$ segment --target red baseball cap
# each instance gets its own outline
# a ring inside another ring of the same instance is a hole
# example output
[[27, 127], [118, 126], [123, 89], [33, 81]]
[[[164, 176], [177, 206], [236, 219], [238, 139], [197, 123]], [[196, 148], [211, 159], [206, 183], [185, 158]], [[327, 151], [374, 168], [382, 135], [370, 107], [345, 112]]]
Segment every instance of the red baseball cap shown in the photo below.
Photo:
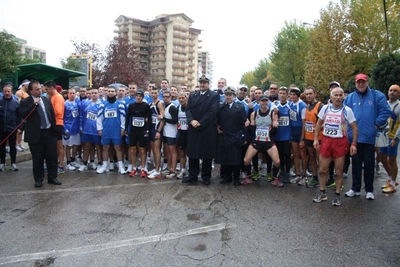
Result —
[[355, 80], [356, 82], [360, 80], [368, 81], [368, 79], [367, 75], [360, 73], [361, 74], [357, 74], [355, 78]]
[[62, 93], [61, 92], [63, 89], [60, 85], [56, 85], [56, 89], [58, 93]]

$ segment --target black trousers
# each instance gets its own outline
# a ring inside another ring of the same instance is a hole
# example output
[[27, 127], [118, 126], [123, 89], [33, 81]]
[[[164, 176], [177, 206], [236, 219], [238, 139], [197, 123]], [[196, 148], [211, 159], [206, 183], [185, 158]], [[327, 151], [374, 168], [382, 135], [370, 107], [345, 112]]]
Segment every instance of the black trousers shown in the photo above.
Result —
[[57, 146], [57, 133], [51, 129], [43, 130], [42, 128], [41, 132], [40, 141], [35, 144], [29, 143], [29, 147], [32, 155], [33, 169], [33, 175], [35, 181], [43, 181], [45, 176], [44, 169], [44, 160], [46, 160], [48, 181], [50, 181], [57, 178], [58, 165]]
[[228, 181], [232, 181], [232, 172], [233, 174], [233, 181], [235, 182], [239, 182], [239, 178], [240, 174], [241, 165], [221, 165], [221, 176], [223, 180]]
[[8, 140], [10, 149], [10, 154], [11, 164], [17, 163], [16, 162], [16, 141], [17, 131], [10, 135], [9, 137], [6, 141], [5, 138], [11, 133], [9, 132], [1, 132], [0, 130], [0, 142], [4, 142], [0, 145], [0, 163], [4, 163], [5, 165], [6, 153], [6, 148], [7, 140]]
[[[198, 180], [198, 176], [200, 172], [199, 159], [195, 159], [189, 158], [189, 180], [192, 181], [196, 181]], [[203, 182], [209, 182], [211, 178], [212, 164], [212, 159], [203, 159], [202, 166], [201, 175]]]

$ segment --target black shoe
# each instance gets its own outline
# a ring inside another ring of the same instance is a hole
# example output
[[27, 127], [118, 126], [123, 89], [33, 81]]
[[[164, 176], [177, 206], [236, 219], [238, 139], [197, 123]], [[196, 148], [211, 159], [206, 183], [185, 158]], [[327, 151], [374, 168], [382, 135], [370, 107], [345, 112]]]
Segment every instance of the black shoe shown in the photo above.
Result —
[[239, 181], [235, 181], [234, 184], [236, 186], [240, 186], [241, 184]]
[[38, 188], [42, 187], [42, 181], [36, 181], [35, 183], [35, 187]]
[[228, 184], [232, 182], [232, 180], [226, 180], [224, 179], [220, 181], [220, 184]]
[[203, 184], [206, 185], [210, 185], [210, 181], [203, 181]]
[[56, 185], [60, 185], [63, 183], [59, 182], [56, 178], [52, 180], [49, 180], [48, 183], [50, 184]]
[[191, 181], [192, 180], [188, 177], [186, 177], [182, 179], [182, 183], [190, 183]]

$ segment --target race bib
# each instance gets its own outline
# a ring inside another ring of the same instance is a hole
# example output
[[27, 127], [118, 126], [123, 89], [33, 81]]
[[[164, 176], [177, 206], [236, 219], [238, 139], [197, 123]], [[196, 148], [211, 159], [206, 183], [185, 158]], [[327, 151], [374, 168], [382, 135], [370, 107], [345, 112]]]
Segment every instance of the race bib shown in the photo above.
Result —
[[114, 109], [110, 109], [112, 110], [105, 110], [104, 115], [105, 118], [117, 118], [117, 111]]
[[256, 137], [259, 138], [265, 139], [269, 138], [269, 129], [265, 127], [257, 127], [256, 130]]
[[88, 118], [86, 119], [92, 120], [96, 120], [97, 114], [89, 111], [90, 112], [88, 112], [86, 117]]
[[140, 117], [133, 117], [132, 120], [132, 125], [135, 127], [143, 127], [145, 123], [145, 119]]
[[158, 123], [157, 114], [152, 114], [152, 124], [157, 124]]
[[283, 116], [279, 118], [278, 121], [278, 125], [281, 126], [289, 126], [289, 117], [287, 116]]
[[324, 127], [324, 135], [329, 136], [335, 138], [341, 137], [339, 135], [339, 125], [333, 124], [325, 124]]
[[290, 120], [295, 121], [297, 121], [297, 112], [292, 110], [290, 110]]
[[75, 118], [79, 116], [79, 113], [77, 109], [73, 110], [72, 111], [72, 117]]
[[314, 130], [314, 124], [311, 122], [306, 122], [305, 127], [305, 131], [308, 132], [313, 132]]
[[178, 120], [178, 128], [182, 130], [187, 130], [187, 118], [185, 117], [179, 117]]

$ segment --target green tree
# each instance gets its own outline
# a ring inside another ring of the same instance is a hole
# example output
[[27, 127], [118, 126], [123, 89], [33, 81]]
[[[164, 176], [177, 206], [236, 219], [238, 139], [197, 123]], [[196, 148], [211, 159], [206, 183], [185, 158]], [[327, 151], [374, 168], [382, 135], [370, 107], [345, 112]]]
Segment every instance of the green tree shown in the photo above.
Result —
[[257, 84], [257, 80], [254, 75], [254, 71], [249, 71], [242, 75], [240, 82], [240, 84], [244, 84], [248, 86], [249, 89], [252, 86]]
[[310, 30], [309, 53], [305, 64], [306, 68], [305, 81], [307, 85], [311, 85], [315, 87], [318, 93], [321, 98], [327, 98], [329, 94], [328, 83], [334, 80], [343, 84], [354, 72], [354, 67], [351, 61], [348, 50], [349, 44], [345, 41], [349, 35], [347, 30], [347, 26], [350, 22], [349, 15], [347, 14], [349, 7], [344, 1], [340, 4], [329, 3], [326, 9], [321, 11], [320, 16], [320, 20], [315, 23]]
[[396, 84], [400, 85], [400, 53], [394, 53], [396, 54], [391, 54], [381, 57], [372, 68], [372, 73], [371, 77], [373, 81], [373, 86], [381, 91], [385, 94], [387, 94], [388, 89], [391, 85]]
[[271, 81], [270, 68], [270, 64], [267, 58], [261, 59], [257, 67], [255, 68], [254, 73], [255, 79], [256, 79], [258, 83], [253, 85], [255, 85], [261, 87], [264, 91], [269, 88], [269, 86]]
[[21, 63], [22, 57], [20, 51], [20, 47], [15, 40], [15, 36], [4, 31], [0, 32], [0, 78], [3, 80], [9, 78], [9, 75], [18, 70], [17, 65]]
[[273, 46], [273, 52], [270, 53], [271, 68], [272, 78], [280, 84], [288, 86], [290, 84], [295, 84], [301, 88], [303, 88], [305, 84], [305, 63], [307, 58], [309, 42], [310, 31], [302, 25], [300, 27], [295, 20], [294, 22], [285, 22], [285, 26], [283, 28], [274, 39]]

